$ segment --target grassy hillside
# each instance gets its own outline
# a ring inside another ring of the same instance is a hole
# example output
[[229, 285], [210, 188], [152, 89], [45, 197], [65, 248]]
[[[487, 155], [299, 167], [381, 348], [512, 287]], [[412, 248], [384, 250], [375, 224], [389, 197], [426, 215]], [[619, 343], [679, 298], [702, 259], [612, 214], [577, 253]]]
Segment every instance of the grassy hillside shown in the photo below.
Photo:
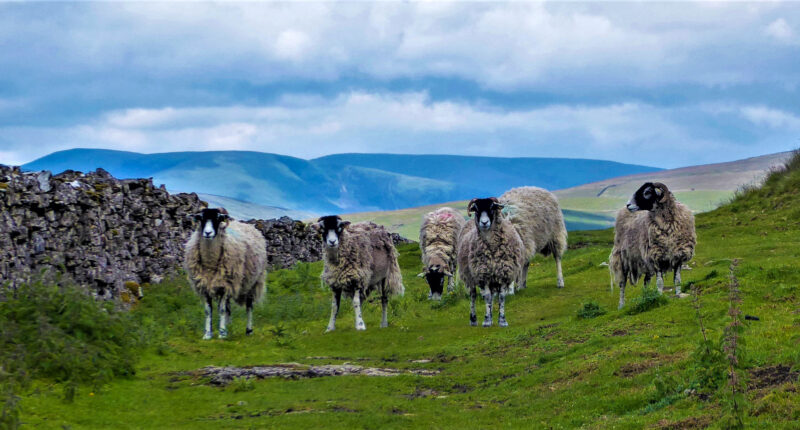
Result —
[[[734, 162], [705, 165], [618, 177], [565, 189], [554, 191], [563, 210], [568, 230], [587, 230], [608, 228], [613, 225], [616, 213], [627, 201], [635, 190], [643, 183], [649, 181], [666, 183], [680, 201], [696, 212], [707, 212], [730, 200], [734, 193], [743, 186], [760, 183], [772, 168], [785, 162], [791, 153], [786, 152], [747, 159]], [[418, 236], [422, 215], [441, 206], [450, 206], [465, 210], [467, 200], [389, 211], [378, 211], [347, 214], [346, 218], [356, 221], [371, 221], [384, 225], [406, 237], [413, 238]]]
[[628, 200], [633, 192], [644, 182], [662, 182], [668, 185], [680, 201], [686, 204], [696, 212], [703, 212], [711, 210], [728, 201], [739, 188], [760, 183], [773, 167], [782, 165], [790, 156], [790, 152], [785, 152], [746, 159], [733, 162], [694, 166], [657, 172], [631, 175], [595, 182], [556, 191], [562, 208], [586, 211], [613, 216], [618, 209]]
[[267, 153], [237, 151], [185, 152], [150, 154], [93, 149], [74, 149], [49, 154], [22, 167], [31, 170], [50, 170], [56, 173], [69, 169], [87, 172], [102, 167], [118, 178], [152, 177], [157, 184], [165, 184], [170, 191], [195, 192], [230, 198], [258, 205], [319, 214], [396, 209], [470, 198], [475, 194], [496, 194], [514, 186], [535, 184], [551, 189], [569, 187], [621, 175], [660, 170], [656, 168], [597, 160], [543, 158], [503, 158], [436, 155], [341, 154], [309, 160]]
[[[386, 226], [391, 232], [396, 232], [409, 239], [417, 240], [422, 216], [431, 211], [443, 206], [448, 206], [458, 209], [466, 216], [467, 200], [403, 209], [394, 211], [386, 211], [364, 212], [341, 215], [346, 219], [356, 222], [361, 221], [371, 221]], [[601, 229], [607, 228], [615, 219], [609, 215], [584, 211], [563, 209], [566, 226], [569, 231]]]
[[[611, 248], [613, 231], [572, 232], [564, 264], [566, 289], [556, 289], [554, 263], [537, 257], [529, 273], [528, 287], [507, 302], [508, 329], [468, 326], [468, 302], [463, 293], [447, 296], [442, 303], [427, 302], [424, 282], [415, 276], [420, 270], [419, 252], [415, 244], [400, 247], [400, 260], [407, 294], [392, 301], [389, 329], [377, 329], [381, 307], [373, 300], [365, 306], [366, 332], [355, 332], [348, 301], [335, 332], [323, 334], [329, 311], [328, 293], [319, 287], [320, 262], [270, 274], [268, 300], [257, 309], [255, 336], [245, 338], [243, 311], [236, 309], [231, 340], [200, 341], [203, 308], [181, 279], [148, 288], [133, 315], [150, 327], [148, 337], [154, 345], [139, 354], [136, 376], [119, 379], [101, 388], [79, 388], [72, 403], [62, 402], [62, 385], [41, 379], [25, 390], [21, 401], [22, 421], [31, 428], [321, 428], [548, 428], [629, 429], [726, 428], [740, 415], [747, 428], [791, 429], [800, 421], [800, 347], [800, 270], [800, 160], [795, 159], [791, 172], [772, 175], [762, 189], [745, 192], [728, 205], [697, 217], [698, 248], [683, 281], [700, 291], [699, 312], [708, 342], [704, 342], [692, 300], [668, 298], [664, 305], [636, 314], [642, 288], [629, 288], [627, 308], [617, 312], [618, 291], [609, 292], [607, 268], [602, 266]], [[309, 365], [350, 363], [365, 366], [439, 371], [435, 376], [402, 375], [391, 377], [347, 376], [292, 379], [237, 380], [226, 387], [214, 386], [194, 371], [209, 365], [251, 366], [290, 362]], [[729, 266], [737, 258], [735, 273], [741, 293], [740, 311], [760, 319], [741, 321], [735, 367], [744, 395], [731, 395], [727, 354], [718, 341], [729, 324]], [[585, 302], [595, 302], [604, 313], [594, 318], [577, 317]]]

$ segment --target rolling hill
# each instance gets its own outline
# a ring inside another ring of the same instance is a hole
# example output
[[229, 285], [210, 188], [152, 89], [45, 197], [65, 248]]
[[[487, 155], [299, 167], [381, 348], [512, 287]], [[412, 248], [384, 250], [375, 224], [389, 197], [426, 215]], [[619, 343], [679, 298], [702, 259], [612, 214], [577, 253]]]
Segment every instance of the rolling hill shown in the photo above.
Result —
[[[696, 212], [705, 212], [713, 209], [730, 199], [739, 188], [760, 183], [770, 170], [781, 165], [791, 156], [791, 152], [783, 152], [730, 162], [695, 166], [649, 173], [629, 175], [554, 191], [564, 212], [567, 229], [571, 231], [580, 230], [602, 229], [612, 226], [616, 213], [643, 182], [665, 182], [679, 199]], [[422, 215], [440, 206], [451, 206], [466, 213], [466, 199], [393, 211], [376, 211], [347, 214], [345, 218], [355, 221], [372, 221], [386, 226], [391, 230], [411, 239], [417, 238]]]
[[67, 170], [89, 171], [102, 167], [118, 178], [152, 177], [157, 184], [165, 184], [170, 191], [189, 191], [230, 198], [263, 206], [313, 213], [337, 213], [363, 211], [392, 210], [471, 198], [475, 195], [493, 195], [515, 186], [534, 184], [550, 189], [565, 188], [627, 174], [654, 172], [657, 168], [598, 160], [543, 158], [503, 158], [436, 155], [346, 154], [334, 155], [308, 160], [274, 154], [241, 151], [185, 152], [150, 154], [94, 149], [74, 149], [51, 154], [22, 166], [29, 170], [49, 170], [55, 173]]

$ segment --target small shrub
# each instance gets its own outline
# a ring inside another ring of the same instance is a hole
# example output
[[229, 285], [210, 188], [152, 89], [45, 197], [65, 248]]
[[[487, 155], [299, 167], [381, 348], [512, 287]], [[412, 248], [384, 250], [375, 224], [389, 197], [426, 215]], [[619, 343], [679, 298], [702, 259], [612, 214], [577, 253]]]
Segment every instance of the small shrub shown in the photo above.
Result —
[[634, 315], [654, 309], [669, 303], [666, 297], [658, 292], [658, 290], [654, 287], [645, 286], [641, 296], [631, 301], [631, 303], [627, 308], [626, 313], [630, 315]]
[[256, 388], [252, 380], [252, 379], [244, 377], [237, 377], [230, 383], [230, 389], [235, 393], [251, 391]]
[[590, 301], [583, 304], [581, 308], [579, 309], [577, 314], [578, 318], [583, 319], [588, 319], [595, 318], [602, 315], [606, 313], [606, 311], [600, 307], [598, 303], [594, 301]]
[[71, 400], [80, 384], [98, 387], [117, 377], [133, 375], [134, 371], [135, 351], [139, 345], [136, 334], [137, 328], [135, 321], [128, 313], [115, 309], [113, 303], [106, 302], [100, 303], [73, 285], [62, 287], [37, 283], [20, 286], [7, 300], [0, 302], [0, 364], [5, 391], [16, 391], [31, 378], [41, 378], [64, 384], [65, 401]]

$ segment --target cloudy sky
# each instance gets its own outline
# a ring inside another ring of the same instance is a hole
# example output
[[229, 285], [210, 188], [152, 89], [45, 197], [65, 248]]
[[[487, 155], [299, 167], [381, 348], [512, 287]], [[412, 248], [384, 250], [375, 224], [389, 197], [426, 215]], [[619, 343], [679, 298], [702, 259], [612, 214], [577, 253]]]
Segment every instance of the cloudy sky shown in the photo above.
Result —
[[550, 156], [606, 159], [664, 167], [730, 160], [800, 147], [800, 3], [771, 1], [755, 3], [692, 2], [666, 3], [351, 3], [0, 3], [0, 164], [20, 164], [63, 148], [92, 147], [147, 152], [194, 150], [258, 150], [308, 158], [339, 152], [435, 153], [505, 156]]

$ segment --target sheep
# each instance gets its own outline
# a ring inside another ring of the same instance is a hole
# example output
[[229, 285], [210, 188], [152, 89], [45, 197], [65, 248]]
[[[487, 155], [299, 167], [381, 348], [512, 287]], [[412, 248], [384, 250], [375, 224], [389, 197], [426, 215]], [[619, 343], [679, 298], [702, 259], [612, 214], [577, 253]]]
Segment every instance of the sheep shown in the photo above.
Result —
[[[567, 248], [567, 232], [562, 213], [557, 200], [553, 194], [541, 188], [529, 186], [514, 188], [504, 193], [498, 200], [505, 206], [503, 212], [517, 230], [524, 243], [528, 260], [532, 259], [537, 252], [545, 256], [553, 255], [556, 263], [558, 288], [564, 288], [561, 260]], [[526, 289], [529, 264], [525, 263], [520, 279], [517, 283], [519, 289]]]
[[206, 209], [193, 216], [199, 223], [199, 227], [191, 236], [185, 245], [184, 266], [189, 281], [193, 288], [205, 301], [205, 331], [203, 340], [213, 338], [212, 321], [212, 302], [215, 297], [219, 302], [219, 339], [228, 337], [228, 325], [230, 321], [232, 298], [237, 304], [246, 306], [247, 314], [246, 334], [250, 335], [253, 331], [252, 312], [254, 303], [258, 303], [264, 294], [267, 260], [265, 239], [261, 233], [251, 225], [231, 219], [224, 208], [214, 209]]
[[458, 237], [466, 222], [463, 216], [455, 209], [448, 207], [442, 207], [423, 216], [419, 238], [423, 267], [423, 272], [417, 276], [425, 278], [430, 288], [429, 299], [440, 300], [443, 292], [445, 277], [449, 278], [448, 287], [449, 292], [454, 291], [454, 275], [457, 265], [457, 243]]
[[381, 295], [382, 315], [381, 328], [388, 327], [387, 314], [388, 299], [390, 295], [401, 295], [405, 292], [397, 259], [398, 255], [389, 233], [381, 226], [368, 222], [364, 222], [352, 224], [335, 215], [320, 217], [314, 227], [322, 234], [324, 268], [321, 278], [332, 290], [332, 307], [327, 332], [335, 330], [336, 317], [339, 310], [341, 295], [343, 291], [352, 297], [355, 316], [355, 330], [366, 330], [362, 316], [361, 304], [373, 290], [377, 289]]
[[492, 326], [492, 303], [494, 294], [498, 295], [499, 308], [498, 325], [504, 327], [508, 326], [505, 316], [505, 297], [511, 286], [520, 276], [527, 254], [523, 242], [514, 226], [502, 216], [503, 205], [495, 197], [471, 199], [468, 208], [468, 214], [475, 214], [474, 222], [470, 222], [463, 228], [458, 241], [458, 259], [459, 277], [465, 284], [470, 295], [470, 325], [477, 326], [475, 303], [477, 288], [481, 288], [486, 307], [483, 327]]
[[640, 275], [644, 275], [646, 285], [655, 274], [659, 293], [663, 293], [664, 283], [664, 273], [669, 270], [673, 272], [676, 297], [681, 295], [681, 267], [693, 257], [696, 244], [696, 235], [693, 215], [690, 209], [676, 200], [665, 184], [646, 182], [635, 192], [626, 206], [618, 215], [615, 231], [615, 243], [608, 263], [612, 274], [612, 282], [616, 281], [620, 286], [620, 309], [624, 304], [624, 288], [627, 281], [635, 283]]

